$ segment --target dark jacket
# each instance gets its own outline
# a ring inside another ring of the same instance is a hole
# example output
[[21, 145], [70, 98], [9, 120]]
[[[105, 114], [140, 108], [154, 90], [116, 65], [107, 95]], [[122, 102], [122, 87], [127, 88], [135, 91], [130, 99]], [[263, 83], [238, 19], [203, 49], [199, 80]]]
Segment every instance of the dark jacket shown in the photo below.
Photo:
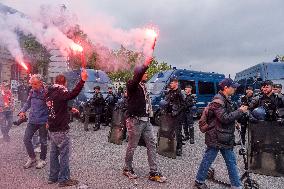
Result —
[[210, 147], [225, 148], [233, 148], [233, 147], [235, 143], [234, 139], [235, 139], [234, 133], [235, 131], [235, 121], [240, 118], [243, 114], [239, 109], [234, 111], [232, 107], [233, 107], [231, 101], [227, 98], [225, 96], [222, 92], [220, 92], [214, 97], [213, 101], [215, 99], [219, 99], [220, 103], [216, 102], [213, 102], [209, 104], [208, 116], [208, 124], [215, 127], [205, 133], [205, 141], [206, 145]]
[[23, 85], [23, 84], [19, 86], [18, 89], [17, 94], [18, 92], [18, 100], [21, 101], [25, 102], [27, 100], [29, 93], [30, 89], [27, 85]]
[[177, 116], [181, 115], [184, 110], [185, 106], [185, 100], [183, 95], [179, 89], [176, 90], [171, 90], [166, 94], [165, 101], [166, 101], [168, 105], [167, 111], [169, 114], [170, 112], [173, 117], [177, 117]]
[[92, 110], [95, 114], [102, 114], [104, 110], [105, 105], [105, 101], [101, 92], [97, 93], [94, 93], [93, 98], [90, 99], [89, 104]]
[[134, 73], [133, 79], [128, 81], [126, 85], [127, 89], [128, 97], [128, 115], [131, 116], [146, 117], [148, 116], [146, 112], [146, 104], [145, 95], [143, 89], [139, 84], [148, 67], [147, 67], [143, 65], [141, 68]]
[[47, 97], [47, 101], [49, 113], [48, 119], [49, 131], [52, 132], [60, 132], [69, 130], [69, 123], [70, 119], [68, 111], [68, 101], [73, 99], [79, 94], [83, 87], [85, 82], [82, 79], [70, 93], [64, 86], [56, 84], [48, 88]]
[[46, 103], [46, 90], [42, 88], [41, 90], [35, 90], [31, 89], [27, 101], [24, 105], [20, 112], [26, 112], [29, 108], [30, 110], [28, 122], [32, 124], [44, 124], [47, 122], [48, 116], [48, 109]]

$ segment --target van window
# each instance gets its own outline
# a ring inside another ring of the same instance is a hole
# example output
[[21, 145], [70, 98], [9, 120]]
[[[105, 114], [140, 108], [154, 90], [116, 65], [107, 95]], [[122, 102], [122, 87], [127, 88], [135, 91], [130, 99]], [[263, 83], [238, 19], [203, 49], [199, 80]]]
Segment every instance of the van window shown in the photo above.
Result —
[[215, 94], [214, 84], [215, 83], [211, 82], [198, 81], [199, 94], [201, 95], [210, 94]]
[[196, 94], [196, 88], [195, 81], [181, 80], [179, 80], [179, 86], [181, 90], [184, 90], [186, 85], [191, 85], [192, 87], [192, 94]]

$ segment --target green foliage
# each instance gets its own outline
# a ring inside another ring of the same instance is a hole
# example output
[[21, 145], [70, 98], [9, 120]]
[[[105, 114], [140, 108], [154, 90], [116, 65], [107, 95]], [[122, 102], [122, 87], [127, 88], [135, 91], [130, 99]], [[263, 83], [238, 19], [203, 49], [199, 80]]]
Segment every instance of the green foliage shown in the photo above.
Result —
[[156, 60], [154, 59], [150, 65], [147, 71], [148, 77], [149, 79], [155, 74], [161, 71], [163, 71], [171, 69], [171, 65], [170, 67], [166, 62], [162, 62], [160, 63]]

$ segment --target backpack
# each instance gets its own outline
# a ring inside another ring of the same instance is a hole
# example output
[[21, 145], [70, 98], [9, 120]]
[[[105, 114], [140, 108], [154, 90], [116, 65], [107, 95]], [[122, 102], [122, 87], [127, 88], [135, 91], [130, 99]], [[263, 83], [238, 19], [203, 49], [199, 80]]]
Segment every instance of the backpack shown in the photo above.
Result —
[[199, 128], [202, 133], [205, 133], [210, 130], [214, 128], [214, 125], [212, 125], [208, 122], [209, 120], [209, 108], [210, 104], [214, 102], [218, 103], [222, 105], [224, 105], [224, 102], [222, 100], [218, 99], [214, 99], [212, 102], [207, 105], [203, 111], [198, 123], [199, 124]]

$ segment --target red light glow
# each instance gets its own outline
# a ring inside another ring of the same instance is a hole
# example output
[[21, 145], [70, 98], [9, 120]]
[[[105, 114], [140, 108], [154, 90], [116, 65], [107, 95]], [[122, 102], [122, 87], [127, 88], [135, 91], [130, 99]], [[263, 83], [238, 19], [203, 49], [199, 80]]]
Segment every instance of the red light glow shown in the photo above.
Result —
[[83, 51], [83, 47], [78, 44], [77, 44], [73, 42], [70, 46], [70, 47], [73, 51], [82, 52]]

